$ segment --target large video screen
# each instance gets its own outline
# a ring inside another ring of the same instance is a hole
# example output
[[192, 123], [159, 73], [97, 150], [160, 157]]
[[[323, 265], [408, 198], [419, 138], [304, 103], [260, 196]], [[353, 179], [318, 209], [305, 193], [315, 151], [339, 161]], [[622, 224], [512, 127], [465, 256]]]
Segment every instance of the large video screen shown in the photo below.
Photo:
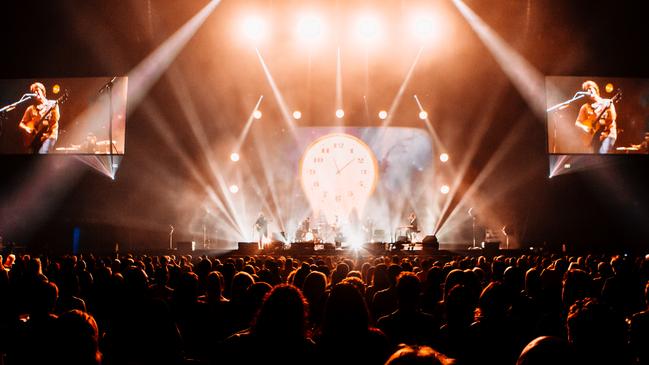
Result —
[[649, 139], [649, 79], [593, 77], [557, 76], [548, 76], [546, 83], [548, 153], [562, 155], [576, 154], [647, 154]]
[[83, 78], [0, 79], [0, 154], [44, 154], [123, 155], [125, 148], [125, 137], [127, 82], [127, 77], [93, 77]]

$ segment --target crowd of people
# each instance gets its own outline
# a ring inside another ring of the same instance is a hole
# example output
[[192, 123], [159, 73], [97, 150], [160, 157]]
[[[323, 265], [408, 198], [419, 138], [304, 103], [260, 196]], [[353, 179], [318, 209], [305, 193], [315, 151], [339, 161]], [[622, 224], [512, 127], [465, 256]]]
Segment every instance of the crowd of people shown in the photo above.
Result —
[[511, 257], [398, 255], [394, 256], [233, 256], [212, 257], [125, 255], [116, 258], [87, 255], [54, 257], [10, 254], [0, 260], [0, 364], [330, 364], [639, 364], [649, 363], [649, 257], [605, 256], [523, 255]]

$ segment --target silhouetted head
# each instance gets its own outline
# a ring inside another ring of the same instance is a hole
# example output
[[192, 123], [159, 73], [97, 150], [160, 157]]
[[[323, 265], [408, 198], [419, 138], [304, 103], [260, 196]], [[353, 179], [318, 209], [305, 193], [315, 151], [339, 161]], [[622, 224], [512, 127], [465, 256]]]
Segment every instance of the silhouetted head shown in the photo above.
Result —
[[403, 272], [399, 275], [396, 287], [399, 305], [400, 308], [405, 309], [413, 309], [417, 307], [421, 290], [421, 284], [419, 278], [413, 272]]
[[222, 297], [223, 277], [221, 273], [217, 271], [213, 271], [208, 274], [207, 279], [207, 288], [206, 288], [208, 296]]
[[401, 345], [400, 349], [393, 353], [384, 365], [448, 365], [452, 364], [452, 361], [442, 354], [427, 346], [415, 346]]
[[348, 338], [364, 334], [368, 331], [369, 325], [369, 316], [367, 308], [362, 296], [359, 292], [352, 284], [344, 283], [339, 283], [333, 287], [331, 291], [325, 307], [323, 326], [323, 336], [330, 336]]
[[503, 285], [499, 282], [491, 282], [482, 292], [479, 299], [479, 303], [480, 317], [484, 319], [499, 319], [504, 318], [508, 309], [507, 292]]
[[519, 357], [516, 365], [544, 365], [548, 364], [559, 365], [570, 365], [574, 363], [574, 357], [572, 349], [567, 341], [559, 337], [547, 336], [542, 336], [533, 340], [524, 348]]
[[306, 329], [307, 303], [300, 290], [292, 285], [285, 284], [281, 284], [274, 287], [265, 297], [253, 325], [253, 332], [265, 339], [279, 342], [303, 339], [306, 335]]
[[56, 323], [58, 330], [55, 352], [57, 359], [54, 363], [61, 363], [85, 365], [101, 364], [101, 354], [98, 347], [98, 327], [94, 318], [89, 314], [79, 310], [72, 310], [59, 316]]
[[308, 300], [316, 300], [324, 295], [326, 288], [327, 282], [327, 278], [323, 273], [316, 271], [311, 271], [307, 276], [303, 284], [303, 292]]

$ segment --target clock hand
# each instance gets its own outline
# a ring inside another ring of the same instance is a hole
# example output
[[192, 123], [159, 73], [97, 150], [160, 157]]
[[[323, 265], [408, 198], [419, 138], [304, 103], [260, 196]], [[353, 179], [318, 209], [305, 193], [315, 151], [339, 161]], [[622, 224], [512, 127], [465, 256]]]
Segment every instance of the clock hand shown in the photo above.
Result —
[[337, 174], [340, 174], [340, 172], [352, 163], [355, 159], [356, 158], [353, 158], [348, 162], [341, 168], [337, 171]]
[[337, 170], [336, 173], [337, 175], [340, 171], [340, 169], [338, 167], [335, 156], [333, 159], [333, 160], [336, 170]]

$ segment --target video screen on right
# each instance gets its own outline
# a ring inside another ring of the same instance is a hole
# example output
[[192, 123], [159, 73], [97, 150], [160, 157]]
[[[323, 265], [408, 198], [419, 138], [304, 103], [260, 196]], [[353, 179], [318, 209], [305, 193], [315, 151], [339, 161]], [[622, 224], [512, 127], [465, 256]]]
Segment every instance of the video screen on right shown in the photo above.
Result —
[[548, 153], [564, 155], [571, 154], [649, 154], [649, 79], [628, 78], [558, 76], [548, 76], [545, 80], [546, 86]]

